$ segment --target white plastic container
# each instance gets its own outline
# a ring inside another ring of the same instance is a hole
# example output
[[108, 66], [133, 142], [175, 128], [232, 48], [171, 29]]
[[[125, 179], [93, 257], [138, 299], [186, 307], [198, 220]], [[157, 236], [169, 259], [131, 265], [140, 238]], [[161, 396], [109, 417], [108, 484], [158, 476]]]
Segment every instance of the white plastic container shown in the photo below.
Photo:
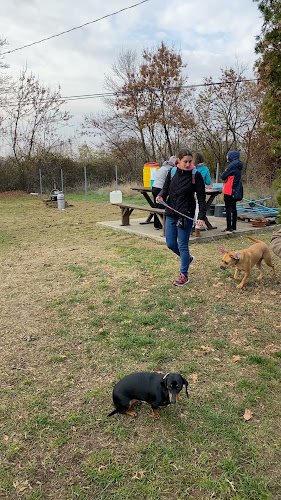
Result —
[[65, 202], [64, 193], [60, 192], [58, 192], [57, 197], [57, 205], [59, 210], [65, 210]]
[[110, 202], [111, 204], [122, 203], [122, 192], [120, 190], [116, 190], [111, 192], [110, 193]]

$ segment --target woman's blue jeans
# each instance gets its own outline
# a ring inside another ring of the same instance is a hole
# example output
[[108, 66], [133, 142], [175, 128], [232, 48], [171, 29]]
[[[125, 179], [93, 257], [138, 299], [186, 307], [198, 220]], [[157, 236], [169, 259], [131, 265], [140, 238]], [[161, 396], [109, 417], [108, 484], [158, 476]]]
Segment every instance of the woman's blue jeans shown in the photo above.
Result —
[[191, 220], [186, 219], [187, 223], [187, 229], [178, 228], [176, 224], [178, 220], [170, 216], [166, 216], [166, 220], [165, 231], [167, 247], [180, 257], [181, 263], [180, 272], [187, 276], [190, 262], [189, 244], [189, 240], [192, 227], [193, 224]]

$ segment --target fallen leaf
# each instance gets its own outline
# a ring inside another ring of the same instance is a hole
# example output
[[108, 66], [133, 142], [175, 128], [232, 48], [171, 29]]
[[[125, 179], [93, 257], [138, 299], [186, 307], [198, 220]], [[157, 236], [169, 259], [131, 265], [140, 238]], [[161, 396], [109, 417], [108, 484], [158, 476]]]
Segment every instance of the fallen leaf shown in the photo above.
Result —
[[194, 354], [200, 356], [208, 354], [211, 352], [214, 352], [214, 349], [211, 347], [210, 346], [206, 346], [202, 345], [199, 350], [197, 349], [194, 350]]
[[134, 480], [139, 480], [143, 478], [144, 478], [144, 477], [146, 470], [142, 470], [140, 471], [136, 471], [135, 475], [131, 478]]
[[270, 295], [277, 295], [277, 292], [275, 291], [270, 291]]
[[16, 489], [18, 493], [20, 493], [24, 492], [27, 488], [32, 489], [30, 484], [28, 480], [22, 481], [21, 482], [16, 480], [13, 483], [14, 488]]
[[214, 349], [212, 347], [207, 345], [207, 346], [202, 345], [201, 347], [200, 345], [200, 349], [205, 353], [215, 352], [214, 351]]
[[232, 362], [237, 362], [241, 360], [241, 356], [239, 355], [233, 355], [232, 358]]
[[253, 416], [253, 413], [251, 412], [252, 411], [246, 408], [243, 417], [246, 421], [250, 420]]
[[224, 282], [218, 282], [214, 284], [213, 283], [213, 287], [218, 287], [224, 284], [222, 283]]
[[98, 472], [100, 472], [105, 469], [106, 469], [107, 466], [103, 465], [101, 465], [100, 467], [99, 465]]
[[221, 299], [221, 296], [219, 295], [214, 296], [219, 299]]
[[190, 374], [188, 378], [191, 379], [193, 383], [197, 383], [198, 381], [198, 375], [197, 373], [193, 373], [191, 374]]

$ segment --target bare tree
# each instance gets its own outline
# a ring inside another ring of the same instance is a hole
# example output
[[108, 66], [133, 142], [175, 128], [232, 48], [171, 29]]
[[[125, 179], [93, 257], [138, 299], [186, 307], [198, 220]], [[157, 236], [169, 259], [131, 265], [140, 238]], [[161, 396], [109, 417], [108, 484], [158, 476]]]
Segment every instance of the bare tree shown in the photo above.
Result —
[[9, 114], [10, 146], [21, 173], [22, 186], [25, 187], [25, 181], [24, 162], [30, 160], [32, 156], [41, 150], [50, 151], [61, 145], [60, 129], [66, 125], [70, 117], [69, 112], [62, 112], [60, 109], [64, 101], [61, 100], [60, 89], [53, 91], [48, 87], [41, 85], [39, 81], [32, 73], [28, 74], [26, 67], [21, 72], [20, 76], [13, 90], [12, 95], [13, 100], [9, 109]]
[[141, 142], [143, 161], [161, 161], [174, 154], [178, 148], [181, 138], [192, 125], [192, 116], [188, 109], [188, 99], [191, 92], [184, 88], [188, 78], [182, 74], [184, 65], [180, 54], [176, 52], [173, 48], [169, 48], [162, 42], [158, 48], [143, 50], [141, 63], [138, 61], [136, 53], [130, 51], [121, 53], [113, 68], [113, 74], [106, 77], [106, 88], [116, 96], [106, 98], [108, 113], [102, 120], [101, 116], [97, 119], [91, 115], [86, 118], [86, 123], [89, 133], [92, 126], [92, 133], [98, 132], [104, 135], [111, 144], [114, 139], [114, 147], [119, 147], [132, 138]]
[[261, 120], [261, 114], [262, 94], [259, 86], [257, 82], [249, 82], [242, 76], [243, 68], [238, 73], [234, 68], [223, 70], [220, 79], [220, 85], [215, 85], [212, 78], [205, 78], [206, 87], [198, 93], [194, 105], [195, 124], [193, 130], [193, 136], [198, 149], [211, 150], [213, 156], [216, 161], [224, 165], [227, 152], [231, 149], [239, 149], [243, 151], [246, 167], [251, 156], [251, 141], [254, 131], [259, 127]]

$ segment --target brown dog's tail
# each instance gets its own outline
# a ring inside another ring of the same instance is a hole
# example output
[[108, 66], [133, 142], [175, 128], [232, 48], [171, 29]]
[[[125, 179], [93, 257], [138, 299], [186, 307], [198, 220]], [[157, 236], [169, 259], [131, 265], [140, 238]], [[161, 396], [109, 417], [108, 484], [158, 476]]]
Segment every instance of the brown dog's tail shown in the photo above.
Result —
[[265, 243], [261, 240], [259, 240], [254, 238], [250, 236], [247, 236], [247, 238], [257, 243]]

